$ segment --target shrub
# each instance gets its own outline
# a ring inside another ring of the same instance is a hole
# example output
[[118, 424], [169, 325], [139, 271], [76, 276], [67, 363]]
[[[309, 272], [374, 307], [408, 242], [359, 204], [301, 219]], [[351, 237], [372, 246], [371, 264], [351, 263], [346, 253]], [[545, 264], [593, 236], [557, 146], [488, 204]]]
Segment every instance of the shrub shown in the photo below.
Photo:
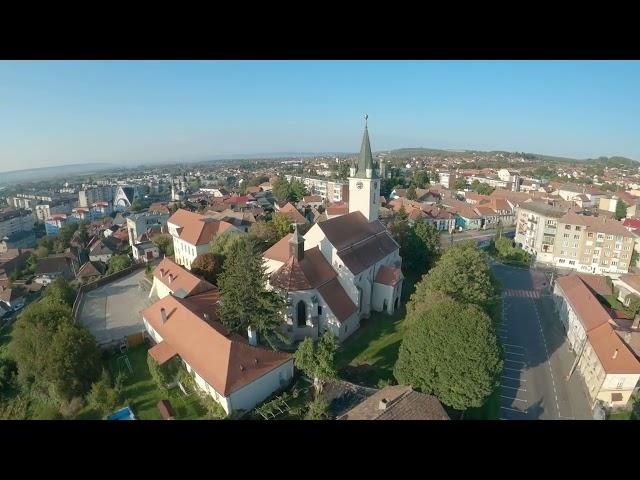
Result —
[[147, 360], [149, 371], [152, 377], [161, 389], [166, 390], [169, 384], [173, 383], [179, 374], [180, 367], [179, 360], [174, 357], [161, 366], [148, 354]]
[[306, 420], [319, 420], [328, 419], [329, 417], [328, 407], [329, 407], [328, 403], [321, 395], [317, 395], [307, 406], [308, 408], [304, 418]]
[[201, 397], [202, 404], [203, 404], [207, 411], [207, 419], [220, 420], [227, 418], [227, 414], [222, 406], [209, 395], [204, 393]]

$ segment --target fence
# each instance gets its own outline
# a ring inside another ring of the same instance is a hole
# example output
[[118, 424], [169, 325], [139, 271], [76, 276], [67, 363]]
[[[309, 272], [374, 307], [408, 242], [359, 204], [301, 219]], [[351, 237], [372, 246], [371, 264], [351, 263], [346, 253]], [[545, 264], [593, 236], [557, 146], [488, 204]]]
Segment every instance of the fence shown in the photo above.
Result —
[[139, 269], [145, 267], [145, 263], [142, 262], [138, 263], [134, 263], [128, 267], [122, 270], [101, 278], [89, 283], [79, 286], [77, 294], [72, 309], [72, 313], [74, 321], [77, 322], [78, 318], [78, 312], [84, 298], [84, 294], [111, 282], [118, 280], [125, 277]]

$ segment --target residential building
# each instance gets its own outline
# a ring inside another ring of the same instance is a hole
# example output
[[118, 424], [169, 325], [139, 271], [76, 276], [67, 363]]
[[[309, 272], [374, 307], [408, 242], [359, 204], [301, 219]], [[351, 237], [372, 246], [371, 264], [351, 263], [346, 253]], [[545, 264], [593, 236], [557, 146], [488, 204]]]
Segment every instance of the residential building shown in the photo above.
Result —
[[74, 223], [78, 222], [78, 217], [76, 216], [64, 214], [55, 214], [45, 221], [45, 228], [46, 234], [51, 236], [55, 236], [59, 235], [60, 229], [68, 223]]
[[95, 203], [104, 201], [105, 202], [113, 203], [114, 199], [114, 188], [111, 186], [94, 186], [78, 191], [79, 207], [88, 208]]
[[33, 216], [25, 210], [8, 210], [0, 213], [0, 239], [7, 237], [17, 232], [28, 231], [32, 231], [34, 226], [35, 221]]
[[32, 229], [31, 231], [19, 231], [0, 239], [0, 253], [13, 249], [32, 248], [36, 246], [36, 238], [35, 233]]
[[147, 241], [138, 243], [132, 247], [132, 253], [135, 260], [146, 263], [154, 259], [159, 258], [160, 254], [159, 249], [155, 243], [151, 241]]
[[209, 252], [209, 243], [215, 239], [218, 235], [225, 233], [237, 233], [242, 234], [243, 232], [229, 223], [211, 218], [179, 208], [167, 221], [167, 225], [169, 232], [173, 238], [175, 259], [178, 264], [190, 269], [192, 263], [198, 255]]
[[0, 291], [0, 301], [9, 306], [14, 311], [18, 310], [24, 306], [26, 299], [27, 291], [20, 287], [15, 287], [13, 288], [2, 288]]
[[615, 320], [596, 297], [596, 291], [591, 286], [595, 276], [586, 276], [582, 274], [573, 274], [556, 279], [554, 289], [555, 302], [567, 334], [570, 347], [576, 354], [576, 367], [585, 381], [592, 404], [599, 400], [608, 406], [613, 408], [626, 406], [640, 379], [640, 363], [617, 332], [618, 328]]
[[287, 217], [292, 224], [303, 225], [307, 223], [307, 219], [301, 214], [293, 204], [288, 202], [276, 209], [278, 212]]
[[515, 242], [526, 251], [535, 257], [537, 261], [545, 263], [553, 263], [554, 259], [554, 248], [556, 237], [558, 230], [558, 220], [565, 215], [566, 209], [540, 201], [528, 201], [520, 204], [516, 209], [516, 216], [517, 220], [516, 227]]
[[367, 398], [337, 419], [340, 420], [451, 420], [439, 400], [434, 396], [414, 391], [411, 387], [402, 385], [394, 385], [385, 387]]
[[110, 248], [106, 243], [106, 239], [102, 240], [96, 237], [97, 238], [88, 245], [89, 255], [89, 260], [95, 262], [99, 261], [101, 262], [108, 263], [111, 258], [114, 254], [114, 249]]
[[67, 200], [60, 200], [49, 203], [44, 203], [36, 205], [34, 211], [35, 216], [37, 221], [44, 222], [49, 219], [54, 215], [63, 213], [70, 214], [73, 207], [72, 201]]
[[39, 259], [35, 272], [36, 277], [34, 281], [41, 284], [47, 285], [60, 276], [64, 277], [67, 280], [72, 280], [75, 275], [76, 267], [70, 257], [64, 254], [58, 254]]
[[132, 246], [141, 241], [142, 235], [152, 230], [157, 230], [159, 233], [165, 229], [170, 215], [161, 211], [153, 210], [129, 215], [126, 219], [129, 243]]
[[[168, 259], [164, 259], [154, 272], [154, 291], [160, 294], [160, 299], [142, 312], [143, 321], [147, 334], [155, 343], [148, 353], [160, 366], [174, 357], [178, 357], [189, 373], [193, 375], [196, 385], [220, 404], [227, 413], [238, 410], [249, 410], [289, 384], [293, 377], [293, 357], [289, 354], [259, 347], [255, 331], [248, 331], [248, 339], [227, 330], [217, 319], [218, 290], [212, 285], [194, 276]], [[161, 285], [169, 288], [161, 291]]]
[[302, 182], [307, 188], [311, 195], [319, 195], [322, 199], [330, 202], [345, 201], [349, 201], [349, 186], [346, 182], [339, 180], [330, 180], [326, 178], [305, 177], [300, 175], [285, 175], [285, 178], [289, 181], [295, 179]]
[[88, 261], [83, 264], [80, 268], [76, 274], [76, 279], [84, 283], [87, 283], [96, 280], [106, 273], [107, 267], [103, 262], [97, 261]]

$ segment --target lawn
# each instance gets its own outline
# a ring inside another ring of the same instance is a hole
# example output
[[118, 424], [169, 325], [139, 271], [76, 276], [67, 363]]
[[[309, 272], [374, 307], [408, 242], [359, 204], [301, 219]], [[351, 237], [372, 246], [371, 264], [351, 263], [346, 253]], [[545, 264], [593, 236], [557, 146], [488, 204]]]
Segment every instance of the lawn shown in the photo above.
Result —
[[[132, 375], [123, 362], [118, 360], [121, 354], [113, 354], [106, 361], [107, 366], [114, 375], [123, 371], [126, 375], [124, 383], [123, 396], [125, 400], [121, 406], [130, 406], [138, 420], [158, 420], [162, 419], [157, 406], [158, 402], [163, 399], [168, 399], [176, 412], [176, 419], [203, 419], [206, 415], [206, 411], [196, 394], [185, 396], [179, 388], [172, 389], [166, 394], [161, 391], [151, 376], [147, 364], [147, 347], [144, 343], [128, 350], [127, 355], [133, 369]], [[102, 418], [99, 412], [87, 408], [79, 415], [79, 419], [98, 419]]]
[[404, 280], [403, 291], [403, 305], [391, 316], [385, 313], [377, 312], [372, 312], [369, 319], [361, 320], [360, 328], [344, 341], [337, 355], [337, 365], [341, 377], [354, 383], [377, 388], [380, 382], [394, 382], [393, 369], [396, 362], [403, 334], [403, 327], [406, 310], [404, 304], [413, 292], [419, 278], [408, 274]]
[[624, 305], [617, 299], [615, 294], [611, 294], [609, 295], [598, 295], [600, 301], [606, 306], [615, 310], [618, 310], [627, 313], [627, 307]]
[[629, 410], [630, 411], [621, 411], [614, 413], [609, 414], [608, 418], [606, 419], [611, 420], [634, 420], [633, 411]]

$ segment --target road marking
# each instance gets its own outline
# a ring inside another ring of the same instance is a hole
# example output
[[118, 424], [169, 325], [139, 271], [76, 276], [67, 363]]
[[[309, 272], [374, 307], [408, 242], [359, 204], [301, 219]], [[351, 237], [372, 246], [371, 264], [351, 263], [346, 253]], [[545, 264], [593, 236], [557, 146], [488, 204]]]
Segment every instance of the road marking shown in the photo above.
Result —
[[527, 381], [528, 380], [515, 378], [503, 376], [500, 378], [505, 379], [518, 381], [527, 382]]
[[505, 362], [517, 363], [523, 365], [526, 363], [524, 362], [519, 360], [515, 360], [505, 359]]
[[501, 387], [513, 389], [519, 391], [527, 392], [526, 391], [526, 389], [518, 387], [513, 387], [501, 384], [500, 385]]
[[509, 352], [505, 351], [504, 353], [509, 355], [513, 355], [524, 356], [524, 354], [522, 353], [513, 352]]
[[511, 400], [519, 401], [527, 403], [527, 400], [517, 398], [513, 397], [508, 397], [501, 395], [499, 396], [502, 398], [503, 398]]
[[512, 411], [526, 415], [527, 414], [526, 409], [524, 411], [510, 408], [502, 406], [499, 408], [507, 410]]
[[518, 372], [522, 372], [522, 370], [520, 369], [516, 369], [505, 367], [503, 367], [503, 370], [508, 370]]
[[502, 345], [516, 348], [519, 348], [523, 350], [524, 350], [524, 348], [520, 346], [511, 344], [506, 344], [506, 343]]
[[546, 360], [548, 364], [554, 392], [556, 404], [557, 412], [560, 416], [560, 411], [556, 388], [555, 387], [555, 382], [552, 369], [551, 362], [551, 358], [549, 354], [544, 333], [541, 322], [539, 313], [536, 305], [537, 304], [533, 303], [534, 309], [538, 322], [540, 334], [542, 338], [545, 350]]

